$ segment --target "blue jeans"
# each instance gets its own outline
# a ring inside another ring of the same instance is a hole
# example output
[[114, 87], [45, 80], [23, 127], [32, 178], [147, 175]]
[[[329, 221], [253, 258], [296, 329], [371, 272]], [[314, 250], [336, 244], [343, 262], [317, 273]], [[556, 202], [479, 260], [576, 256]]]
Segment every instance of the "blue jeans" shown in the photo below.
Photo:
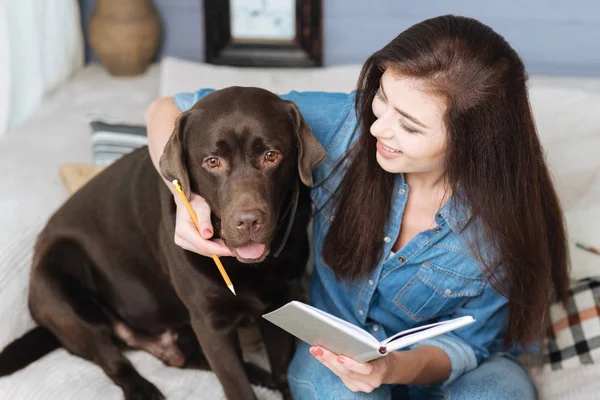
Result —
[[536, 390], [526, 371], [510, 355], [494, 354], [475, 369], [463, 375], [443, 389], [419, 386], [384, 385], [369, 393], [354, 393], [347, 388], [340, 379], [311, 355], [307, 344], [302, 343], [298, 348], [288, 370], [288, 378], [290, 389], [294, 399], [301, 400], [326, 399], [345, 400], [358, 400], [362, 399], [377, 400], [406, 399], [409, 395], [411, 400], [431, 399], [474, 400], [484, 399], [505, 400], [536, 400]]

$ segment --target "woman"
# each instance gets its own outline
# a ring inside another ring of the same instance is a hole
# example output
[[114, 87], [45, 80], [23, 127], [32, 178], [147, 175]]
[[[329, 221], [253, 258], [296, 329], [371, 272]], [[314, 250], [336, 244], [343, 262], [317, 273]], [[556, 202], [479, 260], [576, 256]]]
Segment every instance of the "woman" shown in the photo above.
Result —
[[[523, 62], [505, 40], [492, 29], [471, 18], [442, 16], [413, 25], [364, 62], [355, 95], [293, 92], [280, 97], [295, 101], [328, 154], [328, 160], [312, 172], [317, 183], [311, 194], [317, 209], [314, 225], [315, 265], [311, 285], [312, 304], [366, 329], [379, 339], [407, 328], [469, 314], [478, 322], [367, 363], [360, 363], [318, 347], [300, 346], [289, 368], [290, 387], [295, 398], [394, 399], [407, 390], [413, 399], [448, 395], [453, 399], [535, 399], [534, 385], [515, 359], [520, 350], [539, 339], [551, 300], [565, 300], [568, 271], [563, 216], [545, 161], [530, 110]], [[148, 111], [150, 153], [156, 166], [177, 116], [210, 90], [204, 90], [155, 101]], [[212, 236], [208, 206], [196, 195], [193, 202], [202, 219], [202, 238], [196, 233], [183, 207], [178, 207], [176, 244], [203, 254], [231, 255], [223, 244], [206, 240]]]

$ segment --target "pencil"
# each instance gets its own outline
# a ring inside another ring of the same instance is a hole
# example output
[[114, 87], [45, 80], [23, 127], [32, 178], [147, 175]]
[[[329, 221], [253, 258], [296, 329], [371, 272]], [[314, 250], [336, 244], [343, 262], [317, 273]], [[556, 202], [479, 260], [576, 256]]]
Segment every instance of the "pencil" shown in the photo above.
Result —
[[[176, 178], [172, 182], [175, 187], [177, 192], [182, 200], [197, 230], [199, 231], [199, 222], [196, 214], [188, 200], [185, 195], [182, 189], [180, 182]], [[213, 254], [212, 257], [220, 272], [227, 286], [235, 296], [236, 293], [230, 279], [219, 258], [216, 254]]]
[[576, 246], [582, 249], [595, 254], [600, 255], [600, 250], [597, 248], [584, 244], [580, 242], [578, 242], [577, 241]]

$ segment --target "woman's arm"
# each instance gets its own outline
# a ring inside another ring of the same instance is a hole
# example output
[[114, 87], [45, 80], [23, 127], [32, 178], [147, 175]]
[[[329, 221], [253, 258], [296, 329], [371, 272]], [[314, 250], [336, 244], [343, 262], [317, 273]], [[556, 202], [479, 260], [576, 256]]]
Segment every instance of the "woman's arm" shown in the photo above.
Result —
[[[209, 240], [213, 235], [213, 229], [210, 218], [211, 212], [208, 205], [201, 196], [192, 193], [189, 200], [198, 217], [200, 233], [195, 227], [186, 209], [183, 205], [172, 184], [160, 176], [173, 194], [177, 209], [174, 241], [178, 245], [187, 250], [207, 256], [214, 254], [221, 256], [232, 256], [231, 251], [223, 244], [222, 240]], [[151, 103], [146, 113], [148, 144], [148, 150], [153, 164], [157, 171], [160, 171], [159, 164], [164, 148], [174, 129], [176, 119], [181, 114], [181, 110], [175, 106], [173, 96], [158, 99]]]
[[389, 355], [393, 357], [391, 363], [391, 368], [388, 369], [388, 375], [383, 383], [397, 384], [420, 385], [429, 385], [441, 383], [448, 379], [451, 371], [451, 363], [447, 353], [438, 347], [434, 346], [423, 346], [414, 349], [402, 352], [395, 352]]
[[[165, 146], [174, 130], [175, 122], [181, 111], [175, 106], [173, 97], [164, 97], [153, 101], [147, 109], [146, 116], [148, 143], [148, 150], [153, 164], [156, 170], [160, 172], [159, 162]], [[172, 184], [164, 179], [161, 174], [161, 176], [173, 194], [177, 202], [178, 197]]]

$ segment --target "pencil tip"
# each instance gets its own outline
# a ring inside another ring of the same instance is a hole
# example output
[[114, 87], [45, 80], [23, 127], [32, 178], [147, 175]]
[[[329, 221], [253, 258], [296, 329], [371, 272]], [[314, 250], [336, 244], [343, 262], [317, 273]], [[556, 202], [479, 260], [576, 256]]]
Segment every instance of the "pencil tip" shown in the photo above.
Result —
[[233, 285], [228, 285], [228, 287], [235, 296], [236, 294], [236, 293], [234, 289]]

